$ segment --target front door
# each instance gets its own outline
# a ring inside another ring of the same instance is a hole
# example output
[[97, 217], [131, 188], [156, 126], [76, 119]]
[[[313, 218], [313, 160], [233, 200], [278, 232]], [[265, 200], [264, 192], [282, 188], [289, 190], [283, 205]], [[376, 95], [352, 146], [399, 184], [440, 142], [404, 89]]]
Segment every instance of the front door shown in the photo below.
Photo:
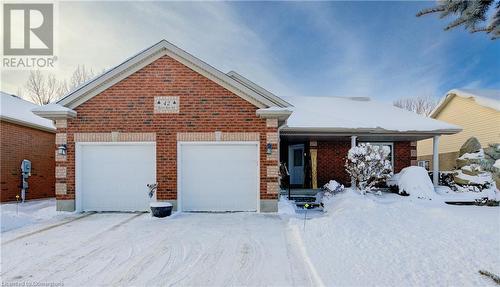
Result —
[[288, 164], [290, 176], [290, 184], [295, 184], [302, 185], [304, 182], [304, 144], [297, 144], [295, 145], [290, 145], [289, 148]]

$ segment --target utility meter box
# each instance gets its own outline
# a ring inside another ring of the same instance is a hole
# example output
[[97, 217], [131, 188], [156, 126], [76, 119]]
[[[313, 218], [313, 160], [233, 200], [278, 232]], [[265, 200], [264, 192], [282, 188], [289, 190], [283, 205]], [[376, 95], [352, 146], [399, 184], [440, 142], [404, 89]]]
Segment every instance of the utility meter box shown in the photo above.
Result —
[[26, 159], [24, 159], [21, 164], [21, 170], [23, 174], [23, 177], [26, 178], [30, 176], [31, 176], [31, 161]]

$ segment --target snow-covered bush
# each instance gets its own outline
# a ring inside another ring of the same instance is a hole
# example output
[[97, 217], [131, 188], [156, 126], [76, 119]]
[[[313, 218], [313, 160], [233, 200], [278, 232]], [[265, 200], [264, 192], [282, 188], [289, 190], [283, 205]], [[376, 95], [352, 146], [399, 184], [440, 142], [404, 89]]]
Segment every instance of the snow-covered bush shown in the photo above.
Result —
[[425, 199], [430, 199], [434, 198], [435, 194], [434, 187], [427, 172], [424, 168], [416, 166], [411, 166], [403, 169], [398, 173], [391, 177], [387, 182], [388, 185], [398, 185], [399, 193], [413, 197]]
[[328, 183], [323, 186], [322, 190], [317, 193], [315, 202], [317, 203], [321, 203], [325, 204], [326, 201], [328, 201], [336, 194], [344, 191], [344, 185], [341, 184], [334, 180], [330, 180]]
[[358, 146], [353, 147], [349, 150], [345, 165], [346, 170], [349, 175], [355, 179], [356, 183], [356, 187], [360, 189], [362, 193], [369, 191], [378, 183], [383, 182], [392, 176], [391, 163], [387, 158], [390, 152], [389, 147], [385, 146], [372, 145], [363, 143]]

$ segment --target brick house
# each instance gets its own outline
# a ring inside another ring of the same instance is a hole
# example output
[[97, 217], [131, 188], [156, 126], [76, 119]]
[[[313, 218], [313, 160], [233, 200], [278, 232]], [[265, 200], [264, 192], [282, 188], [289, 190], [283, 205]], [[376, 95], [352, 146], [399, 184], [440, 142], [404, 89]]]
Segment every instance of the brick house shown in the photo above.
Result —
[[[393, 156], [397, 169], [412, 164], [416, 157], [414, 141], [443, 133], [455, 133], [455, 127], [437, 121], [416, 117], [430, 126], [418, 132], [377, 131], [381, 134], [373, 137], [373, 131], [360, 132], [364, 129], [353, 129], [349, 132], [303, 130], [290, 124], [297, 108], [233, 71], [225, 74], [166, 41], [162, 40], [100, 76], [79, 87], [58, 102], [33, 110], [38, 115], [55, 120], [57, 131], [55, 149], [66, 149], [66, 153], [56, 156], [56, 196], [58, 210], [147, 210], [149, 201], [146, 184], [158, 182], [156, 200], [168, 201], [181, 211], [273, 211], [277, 209], [279, 162], [296, 162], [303, 173], [310, 170], [312, 187], [330, 178], [345, 177], [339, 164], [355, 133], [359, 141], [373, 140], [394, 145]], [[305, 176], [298, 173], [297, 185], [307, 186]], [[396, 111], [414, 120], [408, 112]], [[305, 166], [306, 159], [310, 159], [311, 167]]]
[[55, 196], [55, 179], [54, 175], [55, 167], [55, 155], [53, 146], [55, 138], [56, 129], [51, 121], [35, 115], [30, 110], [39, 106], [12, 95], [0, 92], [1, 100], [0, 122], [1, 144], [1, 169], [0, 176], [1, 202], [16, 201], [16, 195], [21, 196], [21, 162], [26, 159], [31, 161], [31, 174], [28, 179], [28, 187], [25, 200], [53, 197]]

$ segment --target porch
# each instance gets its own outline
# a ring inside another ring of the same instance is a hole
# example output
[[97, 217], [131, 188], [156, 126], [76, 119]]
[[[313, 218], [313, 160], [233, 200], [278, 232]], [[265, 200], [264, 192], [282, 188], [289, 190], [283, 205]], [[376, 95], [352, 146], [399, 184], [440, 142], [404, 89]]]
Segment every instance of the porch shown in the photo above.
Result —
[[[311, 197], [324, 185], [331, 180], [335, 180], [347, 187], [352, 186], [352, 180], [345, 170], [344, 165], [349, 149], [361, 143], [367, 143], [389, 147], [390, 151], [389, 158], [392, 164], [394, 173], [398, 173], [405, 167], [417, 164], [417, 140], [433, 137], [434, 155], [437, 159], [438, 151], [439, 135], [401, 132], [397, 133], [339, 133], [329, 132], [325, 133], [297, 132], [285, 127], [280, 134], [279, 154], [281, 166], [285, 167], [289, 175], [289, 181], [281, 183], [282, 189], [286, 190], [287, 196], [289, 187], [291, 197]], [[433, 168], [434, 172], [433, 179], [434, 186], [438, 184], [438, 158]]]

